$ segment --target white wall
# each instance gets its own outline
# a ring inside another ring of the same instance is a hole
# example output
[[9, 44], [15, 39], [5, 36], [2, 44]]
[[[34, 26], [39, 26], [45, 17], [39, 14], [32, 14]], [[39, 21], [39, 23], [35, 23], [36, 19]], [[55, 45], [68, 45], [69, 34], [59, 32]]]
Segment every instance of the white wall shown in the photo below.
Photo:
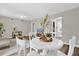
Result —
[[77, 8], [67, 11], [56, 14], [52, 15], [51, 16], [52, 19], [56, 18], [60, 16], [64, 17], [63, 18], [63, 23], [62, 21], [63, 25], [63, 39], [62, 40], [66, 42], [68, 42], [70, 38], [74, 35], [75, 35], [77, 39], [76, 44], [79, 45], [79, 8]]
[[4, 36], [11, 37], [13, 28], [16, 26], [17, 28], [16, 29], [23, 32], [23, 35], [27, 35], [29, 33], [29, 29], [30, 25], [29, 27], [29, 21], [22, 21], [18, 19], [11, 20], [10, 18], [0, 16], [0, 23], [1, 21], [4, 25], [5, 31], [3, 35]]

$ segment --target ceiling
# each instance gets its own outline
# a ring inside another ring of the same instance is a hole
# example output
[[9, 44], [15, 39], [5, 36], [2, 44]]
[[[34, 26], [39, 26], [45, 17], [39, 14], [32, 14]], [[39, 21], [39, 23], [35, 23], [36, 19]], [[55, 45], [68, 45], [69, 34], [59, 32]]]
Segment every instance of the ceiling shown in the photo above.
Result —
[[79, 7], [79, 4], [77, 3], [0, 3], [0, 15], [5, 16], [11, 17], [14, 18], [19, 18], [29, 20], [35, 19], [43, 17], [47, 14], [51, 15], [54, 14], [62, 12], [75, 8]]

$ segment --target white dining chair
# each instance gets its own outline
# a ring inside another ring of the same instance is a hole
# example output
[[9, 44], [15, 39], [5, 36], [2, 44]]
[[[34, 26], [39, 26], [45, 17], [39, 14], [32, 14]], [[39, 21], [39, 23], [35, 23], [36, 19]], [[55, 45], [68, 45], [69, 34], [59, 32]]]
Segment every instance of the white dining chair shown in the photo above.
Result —
[[[31, 40], [36, 37], [36, 32], [31, 32], [31, 33], [29, 33], [29, 40], [30, 40], [30, 52], [27, 54], [27, 56], [40, 56], [40, 54], [38, 53], [36, 48], [33, 48], [31, 47]], [[35, 49], [33, 50], [33, 49]], [[35, 51], [34, 51], [35, 50]]]
[[17, 37], [16, 38], [16, 42], [18, 50], [18, 55], [21, 55], [22, 49], [25, 57], [26, 54], [26, 48], [27, 48], [31, 47], [29, 45], [29, 40], [22, 40]]
[[69, 47], [68, 54], [67, 55], [60, 51], [58, 51], [58, 55], [61, 56], [72, 56], [74, 51], [74, 50], [76, 39], [75, 35], [74, 37], [73, 35], [72, 39], [69, 40]]
[[30, 34], [29, 32], [29, 36], [30, 46], [30, 51], [31, 53], [33, 49], [37, 52], [39, 51], [35, 48], [32, 48], [31, 45], [31, 40], [36, 37], [36, 33], [38, 32], [31, 32]]
[[[38, 50], [40, 49], [37, 49], [33, 47], [32, 48], [31, 41], [32, 40], [34, 40], [32, 39], [37, 37], [36, 34], [38, 32], [33, 32], [29, 33], [30, 45], [30, 52], [26, 55], [29, 56], [45, 56], [46, 55], [46, 51], [44, 49], [43, 52], [39, 53]], [[34, 49], [34, 50], [33, 51], [33, 49]]]

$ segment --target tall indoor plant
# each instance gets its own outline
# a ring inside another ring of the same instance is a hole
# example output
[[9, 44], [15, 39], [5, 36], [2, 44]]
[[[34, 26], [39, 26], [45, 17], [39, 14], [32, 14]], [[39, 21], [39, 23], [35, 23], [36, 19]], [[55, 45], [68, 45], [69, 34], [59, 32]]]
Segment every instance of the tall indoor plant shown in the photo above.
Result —
[[3, 23], [0, 22], [0, 37], [2, 37], [2, 35], [5, 30], [4, 31], [4, 27]]

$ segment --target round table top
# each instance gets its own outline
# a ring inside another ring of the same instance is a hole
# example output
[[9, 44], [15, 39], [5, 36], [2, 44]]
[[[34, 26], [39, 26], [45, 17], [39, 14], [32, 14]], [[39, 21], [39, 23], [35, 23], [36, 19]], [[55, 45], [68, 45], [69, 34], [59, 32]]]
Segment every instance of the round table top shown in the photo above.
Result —
[[55, 50], [60, 49], [63, 45], [63, 41], [58, 39], [53, 39], [53, 41], [51, 42], [44, 42], [38, 39], [40, 38], [38, 36], [37, 38], [33, 38], [30, 42], [30, 47], [38, 49], [42, 49], [51, 50]]

